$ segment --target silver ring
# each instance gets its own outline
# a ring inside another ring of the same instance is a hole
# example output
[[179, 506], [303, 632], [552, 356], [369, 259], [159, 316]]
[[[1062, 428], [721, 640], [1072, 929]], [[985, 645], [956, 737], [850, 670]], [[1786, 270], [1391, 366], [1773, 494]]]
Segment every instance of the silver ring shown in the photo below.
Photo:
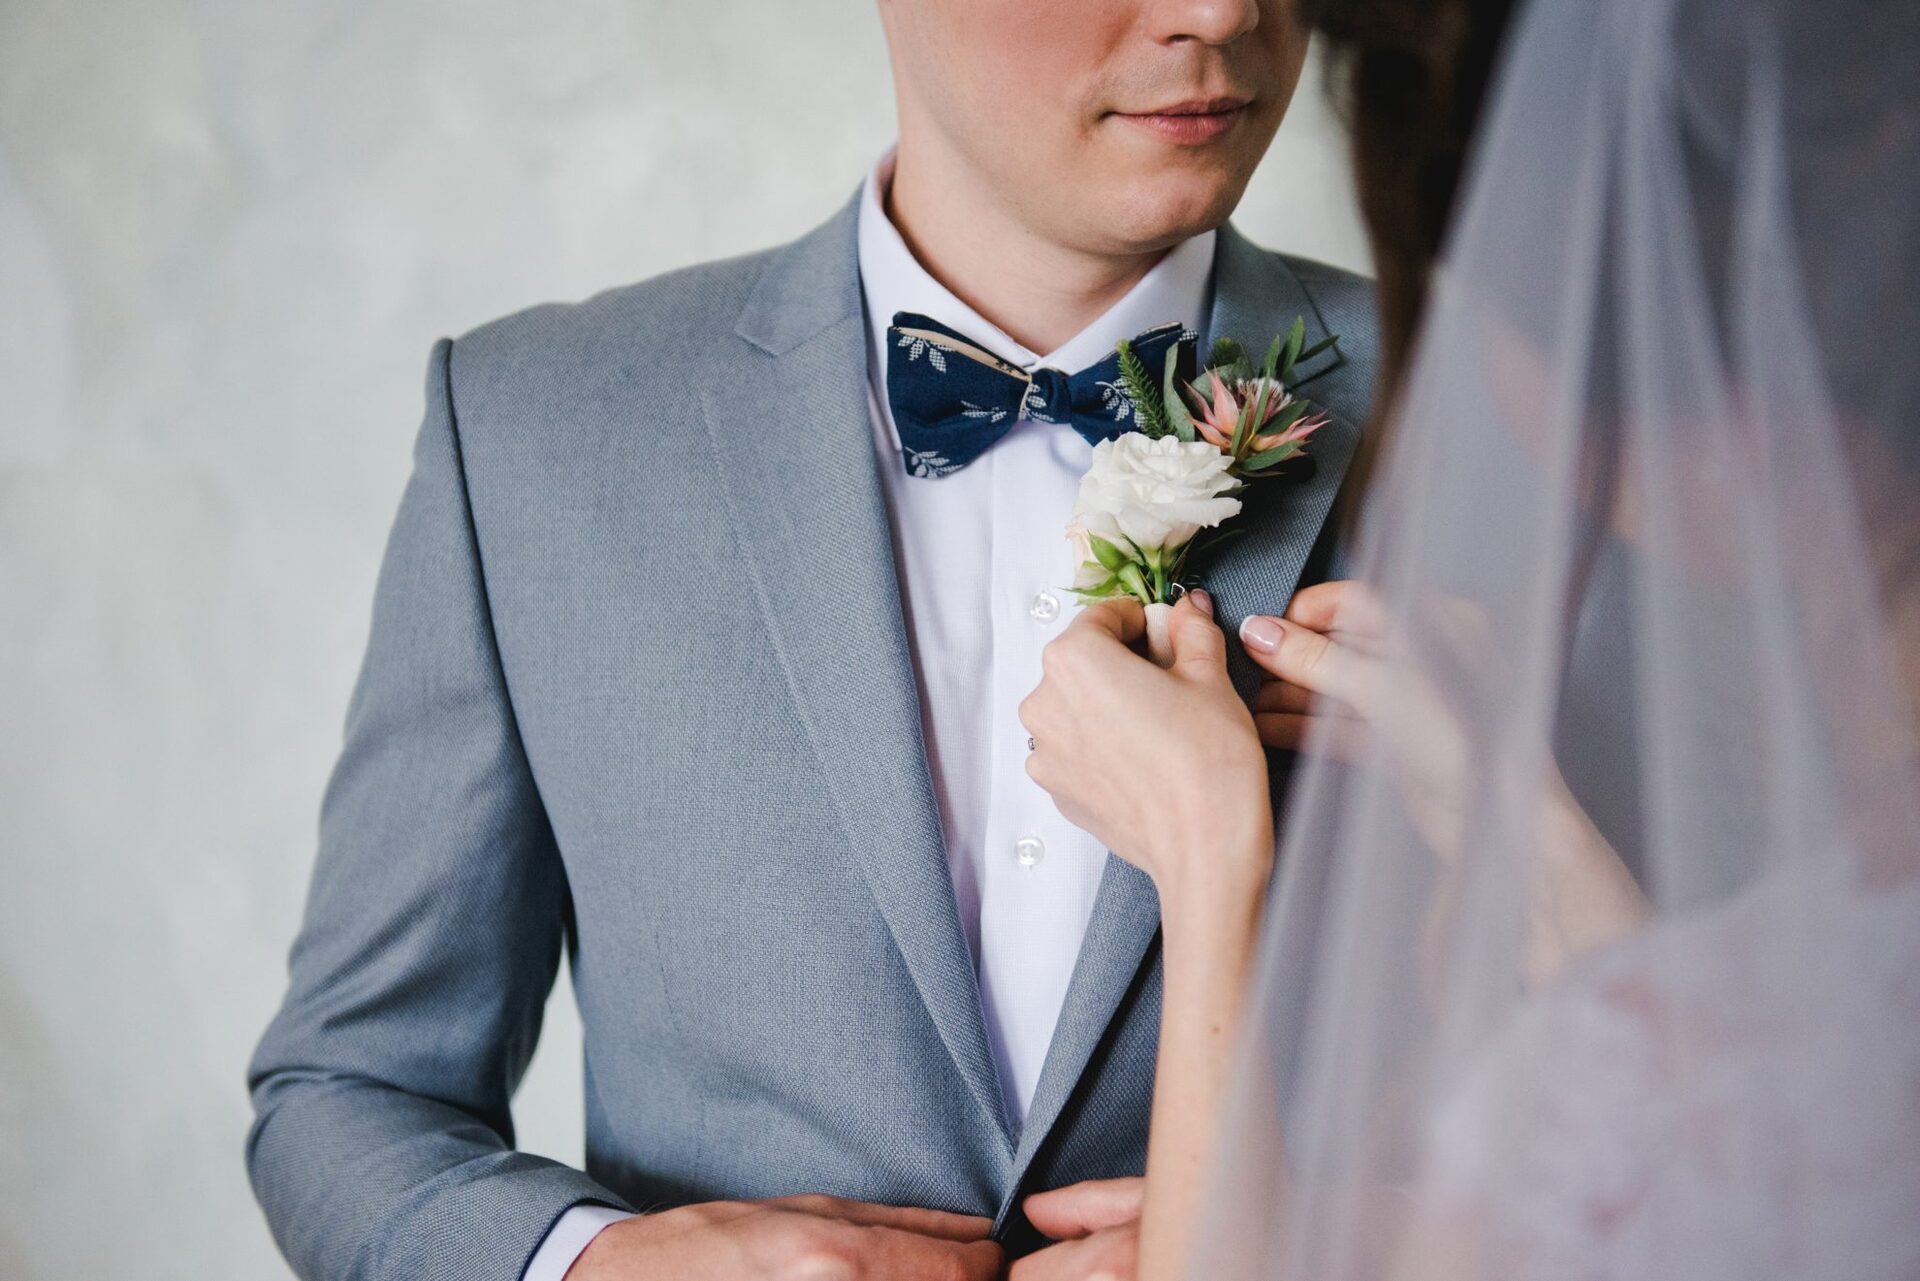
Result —
[[1034, 737], [1030, 735], [1027, 739], [1027, 749], [1031, 754], [1036, 748], [1036, 742]]

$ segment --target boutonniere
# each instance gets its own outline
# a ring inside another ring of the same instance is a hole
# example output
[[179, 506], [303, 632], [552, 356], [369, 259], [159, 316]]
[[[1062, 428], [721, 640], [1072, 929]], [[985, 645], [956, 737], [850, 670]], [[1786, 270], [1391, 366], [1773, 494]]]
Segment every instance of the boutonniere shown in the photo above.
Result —
[[1166, 617], [1178, 592], [1191, 585], [1186, 567], [1199, 532], [1221, 526], [1242, 510], [1239, 495], [1249, 484], [1276, 476], [1280, 465], [1304, 453], [1308, 440], [1328, 417], [1288, 388], [1295, 365], [1336, 344], [1334, 335], [1304, 350], [1305, 321], [1297, 318], [1289, 333], [1275, 338], [1257, 370], [1240, 344], [1227, 337], [1214, 342], [1206, 368], [1190, 384], [1179, 379], [1179, 346], [1170, 349], [1157, 379], [1124, 340], [1116, 350], [1137, 429], [1096, 444], [1067, 529], [1080, 561], [1072, 589], [1083, 601], [1132, 596], [1147, 606], [1150, 654], [1164, 655]]

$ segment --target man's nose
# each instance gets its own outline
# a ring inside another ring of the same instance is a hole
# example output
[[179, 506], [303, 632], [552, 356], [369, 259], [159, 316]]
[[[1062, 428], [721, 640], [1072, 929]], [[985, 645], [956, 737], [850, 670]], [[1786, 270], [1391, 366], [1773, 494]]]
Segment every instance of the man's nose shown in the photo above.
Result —
[[1211, 45], [1224, 45], [1249, 33], [1257, 27], [1261, 18], [1262, 0], [1151, 0], [1150, 29], [1155, 39], [1163, 43], [1195, 41]]

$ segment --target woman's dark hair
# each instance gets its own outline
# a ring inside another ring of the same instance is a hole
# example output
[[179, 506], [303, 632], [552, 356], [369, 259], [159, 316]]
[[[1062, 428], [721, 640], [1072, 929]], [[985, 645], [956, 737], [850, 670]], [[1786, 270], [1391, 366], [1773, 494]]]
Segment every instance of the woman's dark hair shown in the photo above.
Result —
[[1376, 421], [1386, 412], [1404, 374], [1427, 295], [1432, 268], [1441, 247], [1502, 38], [1519, 0], [1302, 0], [1304, 20], [1326, 42], [1333, 87], [1349, 125], [1358, 199], [1374, 253], [1383, 357], [1376, 392]]
[[[1845, 341], [1857, 329], [1897, 333], [1912, 308], [1912, 290], [1901, 272], [1876, 270], [1875, 264], [1911, 262], [1920, 239], [1920, 216], [1898, 216], [1876, 197], [1878, 174], [1909, 172], [1920, 151], [1920, 98], [1889, 93], [1877, 61], [1920, 40], [1920, 11], [1911, 2], [1845, 4], [1847, 40], [1832, 39], [1833, 7], [1787, 0], [1755, 0], [1750, 5], [1696, 3], [1682, 29], [1681, 62], [1741, 68], [1742, 58], [1712, 54], [1711, 42], [1746, 39], [1762, 17], [1781, 27], [1786, 48], [1817, 51], [1824, 61], [1811, 67], [1805, 53], [1787, 61], [1788, 102], [1799, 136], [1831, 139], [1793, 157], [1794, 199], [1821, 225], [1856, 222], [1849, 235], [1805, 247], [1814, 333], [1834, 336], [1824, 354], [1835, 394], [1851, 419], [1872, 425], [1883, 444], [1908, 460], [1920, 458], [1915, 399], [1920, 379], [1887, 377], [1885, 370], [1856, 367], [1862, 359], [1879, 360], [1879, 348]], [[1349, 127], [1357, 195], [1375, 259], [1382, 358], [1375, 388], [1373, 429], [1365, 433], [1346, 493], [1349, 515], [1387, 431], [1381, 429], [1402, 381], [1502, 47], [1523, 0], [1299, 0], [1301, 18], [1324, 43], [1332, 90]], [[1682, 81], [1688, 93], [1689, 162], [1710, 188], [1732, 145], [1743, 88], [1691, 74]], [[1851, 78], [1829, 62], [1859, 60], [1863, 74]], [[1733, 238], [1718, 230], [1700, 237], [1704, 245], [1731, 244]], [[1712, 215], [1716, 203], [1696, 192], [1697, 207]], [[1868, 237], [1882, 248], [1877, 255], [1858, 251]], [[1798, 75], [1820, 90], [1792, 91]]]

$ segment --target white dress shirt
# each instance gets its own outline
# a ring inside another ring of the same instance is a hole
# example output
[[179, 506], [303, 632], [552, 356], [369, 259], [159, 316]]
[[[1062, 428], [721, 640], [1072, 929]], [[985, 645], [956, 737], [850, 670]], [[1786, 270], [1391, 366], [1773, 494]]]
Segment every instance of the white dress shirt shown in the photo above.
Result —
[[[979, 459], [937, 480], [908, 476], [886, 394], [887, 328], [899, 310], [927, 314], [1024, 371], [1049, 366], [1071, 374], [1110, 355], [1118, 341], [1173, 320], [1200, 331], [1209, 309], [1215, 235], [1207, 232], [1173, 249], [1125, 296], [1056, 351], [1036, 355], [977, 314], [922, 267], [884, 211], [882, 196], [893, 171], [889, 153], [865, 183], [858, 223], [858, 262], [868, 322], [868, 375], [873, 425], [922, 707], [922, 724], [959, 913], [974, 958], [983, 1011], [1008, 1116], [1016, 1129], [1025, 1121], [1091, 914], [1108, 853], [1100, 842], [1067, 821], [1025, 771], [1026, 737], [1017, 706], [1041, 680], [1040, 651], [1078, 608], [1068, 590], [1076, 567], [1064, 530], [1092, 449], [1070, 426], [1023, 419]], [[584, 1205], [562, 1215], [529, 1265], [524, 1281], [558, 1281], [598, 1231], [624, 1214]]]

